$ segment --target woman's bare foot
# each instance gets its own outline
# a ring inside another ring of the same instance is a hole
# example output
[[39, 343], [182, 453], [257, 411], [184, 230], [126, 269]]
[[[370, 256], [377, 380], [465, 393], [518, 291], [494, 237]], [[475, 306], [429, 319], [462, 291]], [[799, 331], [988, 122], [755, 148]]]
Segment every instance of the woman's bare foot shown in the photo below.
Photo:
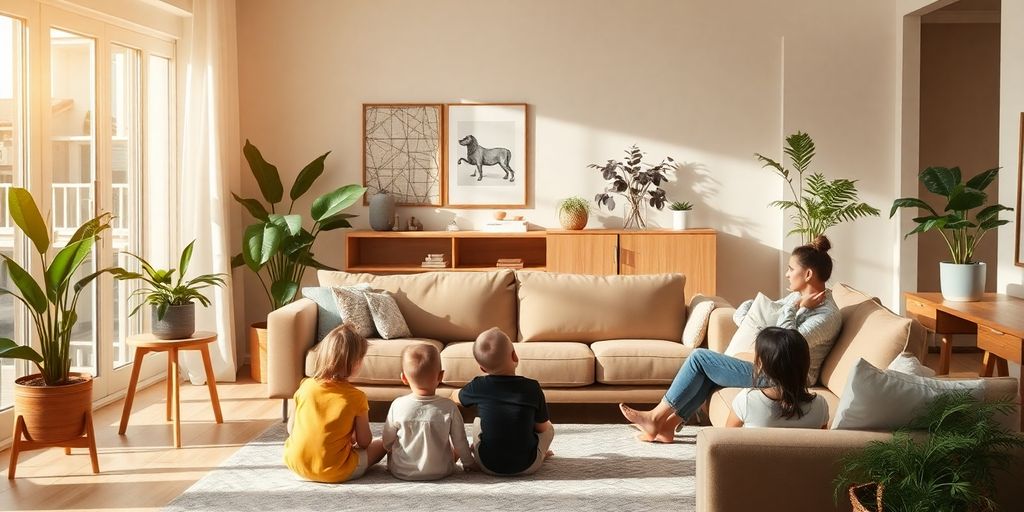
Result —
[[661, 427], [649, 411], [639, 411], [620, 403], [619, 408], [624, 417], [640, 430], [642, 434], [637, 438], [643, 440], [646, 438], [652, 440], [658, 437], [660, 433]]

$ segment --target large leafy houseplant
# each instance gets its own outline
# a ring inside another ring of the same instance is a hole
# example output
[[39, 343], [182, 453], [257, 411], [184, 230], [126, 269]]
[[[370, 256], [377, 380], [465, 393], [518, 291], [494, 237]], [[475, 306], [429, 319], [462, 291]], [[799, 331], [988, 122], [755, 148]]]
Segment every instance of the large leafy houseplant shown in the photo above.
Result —
[[41, 271], [38, 281], [24, 268], [8, 256], [0, 254], [16, 290], [0, 288], [0, 295], [10, 295], [26, 307], [39, 339], [39, 351], [5, 338], [0, 338], [0, 357], [26, 360], [35, 364], [46, 387], [68, 384], [71, 363], [70, 350], [72, 331], [78, 319], [77, 308], [80, 296], [91, 282], [104, 273], [120, 274], [124, 271], [116, 267], [100, 269], [76, 280], [74, 276], [90, 256], [101, 233], [110, 228], [111, 214], [103, 213], [81, 225], [62, 248], [50, 259], [47, 254], [51, 246], [50, 230], [46, 224], [31, 194], [24, 188], [11, 187], [8, 193], [10, 217], [27, 237], [38, 255]]
[[352, 227], [348, 219], [356, 216], [343, 212], [362, 197], [367, 188], [357, 185], [346, 185], [321, 195], [313, 201], [310, 212], [313, 224], [305, 228], [302, 215], [293, 212], [296, 200], [302, 197], [323, 173], [325, 160], [330, 152], [321, 155], [305, 166], [298, 174], [290, 189], [287, 211], [282, 204], [284, 190], [277, 167], [266, 162], [258, 149], [247, 140], [243, 152], [266, 205], [256, 199], [246, 198], [231, 194], [258, 221], [248, 226], [244, 231], [242, 252], [232, 259], [232, 267], [244, 265], [256, 274], [273, 308], [277, 309], [291, 302], [295, 297], [307, 267], [334, 270], [316, 259], [312, 248], [320, 232]]
[[[896, 432], [890, 440], [870, 442], [863, 450], [850, 454], [842, 460], [842, 469], [835, 482], [836, 497], [858, 482], [873, 482], [881, 487], [883, 508], [888, 512], [964, 511], [997, 510], [991, 497], [995, 488], [994, 471], [1006, 469], [1012, 457], [1008, 450], [1024, 448], [1024, 437], [1005, 428], [996, 419], [997, 415], [1010, 414], [1015, 406], [1011, 401], [993, 402], [981, 401], [964, 392], [944, 394], [929, 404], [923, 415], [906, 428]], [[913, 431], [924, 431], [928, 435], [915, 437]]]
[[658, 164], [654, 165], [643, 162], [643, 152], [634, 145], [625, 150], [626, 158], [619, 161], [610, 159], [605, 164], [589, 164], [588, 168], [598, 169], [607, 183], [604, 191], [595, 195], [595, 203], [614, 211], [616, 205], [613, 194], [620, 196], [626, 201], [624, 227], [646, 229], [647, 225], [643, 214], [646, 204], [661, 211], [667, 204], [666, 192], [661, 187], [662, 183], [669, 181], [665, 172], [679, 168], [672, 158], [668, 157]]
[[795, 226], [788, 234], [800, 234], [803, 244], [807, 244], [838, 224], [864, 217], [880, 215], [878, 209], [859, 201], [855, 180], [842, 179], [828, 180], [819, 171], [807, 174], [816, 151], [814, 142], [810, 135], [800, 131], [787, 137], [784, 153], [791, 161], [792, 169], [785, 167], [782, 163], [758, 153], [754, 154], [763, 167], [770, 169], [785, 180], [794, 199], [771, 202], [770, 206], [792, 211], [791, 218]]
[[[917, 226], [904, 237], [937, 229], [943, 238], [950, 252], [954, 264], [974, 264], [974, 251], [987, 232], [1011, 221], [999, 218], [1000, 212], [1013, 209], [1000, 204], [985, 206], [989, 196], [983, 191], [997, 178], [999, 169], [995, 168], [984, 171], [963, 183], [960, 167], [928, 167], [920, 173], [919, 178], [927, 190], [944, 198], [945, 202], [941, 213], [922, 199], [911, 197], [897, 199], [893, 204], [890, 213], [891, 219], [899, 208], [921, 208], [929, 214], [913, 218]], [[980, 208], [971, 218], [971, 211]]]

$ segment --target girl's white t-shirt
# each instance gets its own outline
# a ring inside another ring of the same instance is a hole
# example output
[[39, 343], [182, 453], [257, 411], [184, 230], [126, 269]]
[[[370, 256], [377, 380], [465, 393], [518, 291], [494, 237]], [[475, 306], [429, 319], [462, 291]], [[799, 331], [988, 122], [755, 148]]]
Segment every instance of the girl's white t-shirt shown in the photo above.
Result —
[[776, 401], [769, 398], [759, 389], [746, 388], [740, 391], [735, 398], [732, 405], [732, 410], [743, 423], [745, 427], [821, 428], [828, 421], [829, 415], [828, 405], [824, 397], [816, 394], [811, 401], [801, 404], [802, 416], [785, 419], [779, 415], [781, 411]]

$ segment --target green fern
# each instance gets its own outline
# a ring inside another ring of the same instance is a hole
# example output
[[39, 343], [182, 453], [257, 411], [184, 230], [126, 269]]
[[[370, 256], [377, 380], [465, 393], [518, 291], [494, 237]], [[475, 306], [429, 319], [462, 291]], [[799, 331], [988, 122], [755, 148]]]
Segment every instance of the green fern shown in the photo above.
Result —
[[891, 440], [871, 442], [862, 451], [853, 453], [843, 459], [841, 472], [835, 482], [835, 496], [837, 500], [852, 483], [875, 482], [884, 485], [883, 504], [886, 511], [903, 512], [996, 510], [996, 505], [990, 497], [995, 487], [994, 470], [1007, 468], [1011, 463], [1010, 449], [1024, 447], [1024, 437], [1001, 426], [995, 418], [1012, 412], [1015, 405], [1011, 401], [989, 402], [979, 401], [964, 391], [942, 395], [930, 404], [919, 418], [894, 434]]
[[[792, 162], [793, 172], [775, 160], [760, 154], [754, 154], [764, 168], [769, 168], [787, 182], [793, 197], [792, 201], [774, 201], [769, 205], [787, 211], [792, 211], [790, 218], [794, 227], [788, 234], [799, 234], [805, 244], [838, 224], [869, 216], [879, 216], [879, 210], [866, 203], [859, 202], [856, 180], [841, 179], [829, 180], [820, 173], [812, 173], [804, 177], [817, 150], [812, 138], [804, 132], [798, 132], [787, 137], [784, 153]], [[794, 170], [797, 178], [794, 184]]]

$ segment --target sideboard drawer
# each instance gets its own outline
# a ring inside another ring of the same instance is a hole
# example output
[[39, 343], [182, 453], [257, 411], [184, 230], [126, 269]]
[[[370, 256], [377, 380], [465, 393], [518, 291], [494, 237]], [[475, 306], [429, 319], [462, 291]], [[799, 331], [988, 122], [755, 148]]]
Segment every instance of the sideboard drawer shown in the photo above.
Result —
[[906, 299], [906, 310], [908, 314], [915, 318], [928, 329], [934, 331], [936, 330], [936, 309], [928, 304], [913, 298]]
[[1020, 364], [1022, 355], [1022, 342], [1021, 338], [982, 325], [978, 325], [978, 336], [977, 343], [978, 347], [1002, 358], [1012, 362]]

